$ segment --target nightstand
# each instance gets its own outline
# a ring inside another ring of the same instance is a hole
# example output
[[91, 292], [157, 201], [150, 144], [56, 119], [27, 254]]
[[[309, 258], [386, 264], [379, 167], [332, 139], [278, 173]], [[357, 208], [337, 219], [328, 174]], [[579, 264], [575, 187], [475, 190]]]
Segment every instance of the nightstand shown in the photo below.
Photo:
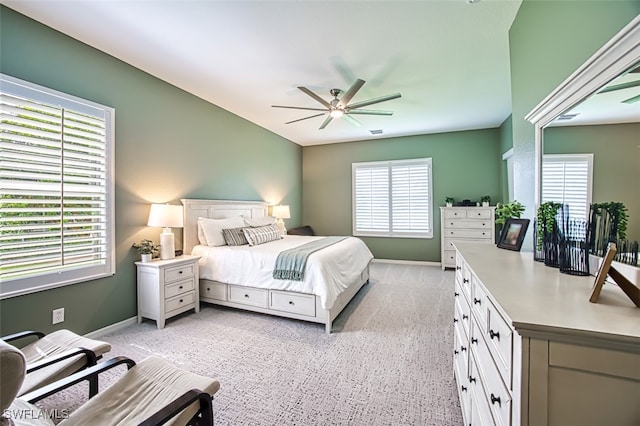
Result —
[[199, 273], [198, 264], [199, 256], [184, 255], [168, 260], [157, 260], [149, 262], [135, 262], [137, 269], [138, 323], [144, 318], [156, 320], [158, 329], [164, 328], [166, 319], [191, 309], [198, 313], [200, 308], [199, 297]]

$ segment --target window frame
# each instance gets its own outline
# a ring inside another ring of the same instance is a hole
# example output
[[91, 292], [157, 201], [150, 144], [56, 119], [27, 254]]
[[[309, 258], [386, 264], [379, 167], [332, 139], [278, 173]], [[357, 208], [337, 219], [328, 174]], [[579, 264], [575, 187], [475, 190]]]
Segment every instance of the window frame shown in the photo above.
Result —
[[[105, 245], [104, 260], [95, 264], [82, 265], [70, 268], [63, 265], [48, 271], [34, 273], [21, 277], [0, 278], [0, 300], [106, 277], [113, 276], [116, 271], [115, 234], [115, 177], [114, 173], [115, 153], [115, 109], [110, 107], [0, 73], [0, 92], [12, 96], [24, 98], [42, 104], [46, 104], [64, 109], [69, 109], [71, 113], [79, 113], [97, 117], [105, 121], [104, 130], [105, 134], [104, 153], [105, 157], [104, 200], [104, 210], [105, 218], [104, 227]], [[64, 185], [60, 182], [60, 192], [64, 194]], [[61, 206], [58, 210], [61, 214], [65, 207]], [[59, 247], [64, 247], [62, 241]]]
[[[352, 231], [354, 236], [367, 237], [431, 239], [434, 237], [433, 198], [433, 173], [432, 158], [413, 158], [415, 159], [392, 160], [387, 160], [368, 162], [362, 162], [352, 163]], [[427, 205], [426, 209], [428, 230], [424, 231], [404, 231], [394, 230], [393, 225], [393, 185], [391, 174], [394, 167], [405, 167], [412, 164], [426, 166], [428, 175], [426, 184], [427, 196]], [[375, 231], [359, 230], [357, 226], [358, 219], [357, 210], [356, 172], [362, 168], [386, 168], [389, 174], [389, 179], [388, 183], [391, 187], [387, 194], [389, 211], [388, 216], [388, 230], [384, 231]]]

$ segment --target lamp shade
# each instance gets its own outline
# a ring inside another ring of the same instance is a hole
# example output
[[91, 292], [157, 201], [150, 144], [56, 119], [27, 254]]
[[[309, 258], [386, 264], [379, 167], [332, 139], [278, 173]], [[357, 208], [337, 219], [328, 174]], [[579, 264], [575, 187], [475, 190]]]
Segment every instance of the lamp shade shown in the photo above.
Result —
[[152, 204], [149, 215], [147, 226], [169, 228], [183, 228], [183, 210], [182, 206], [165, 204]]
[[289, 219], [290, 217], [290, 210], [288, 205], [277, 205], [272, 207], [272, 216], [281, 219]]

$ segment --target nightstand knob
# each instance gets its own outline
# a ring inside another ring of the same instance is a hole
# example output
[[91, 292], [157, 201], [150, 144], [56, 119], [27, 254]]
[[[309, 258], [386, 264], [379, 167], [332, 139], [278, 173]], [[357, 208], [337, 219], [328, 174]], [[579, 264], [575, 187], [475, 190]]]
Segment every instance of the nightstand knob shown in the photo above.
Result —
[[179, 303], [183, 303], [183, 299], [181, 299], [180, 298]]
[[210, 290], [210, 288], [207, 288], [208, 293]]
[[182, 274], [184, 272], [181, 270], [180, 269], [179, 274]]
[[179, 289], [183, 289], [183, 288], [182, 284], [180, 287], [179, 285]]

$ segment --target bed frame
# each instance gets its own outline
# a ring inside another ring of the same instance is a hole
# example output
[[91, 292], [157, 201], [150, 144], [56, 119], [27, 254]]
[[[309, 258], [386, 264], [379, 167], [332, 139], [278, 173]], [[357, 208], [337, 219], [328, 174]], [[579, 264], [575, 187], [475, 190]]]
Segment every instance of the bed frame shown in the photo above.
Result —
[[[328, 310], [323, 308], [319, 297], [311, 294], [279, 290], [272, 290], [255, 287], [233, 285], [204, 279], [200, 279], [200, 301], [215, 304], [284, 317], [324, 324], [326, 333], [330, 333], [332, 328], [332, 322], [369, 279], [369, 266], [367, 265], [358, 278], [342, 293], [338, 297], [332, 308]], [[198, 217], [221, 219], [240, 215], [253, 218], [268, 216], [268, 203], [256, 201], [205, 200], [201, 199], [181, 199], [184, 209], [183, 248], [184, 254], [190, 254], [194, 246], [198, 244], [197, 225]]]

